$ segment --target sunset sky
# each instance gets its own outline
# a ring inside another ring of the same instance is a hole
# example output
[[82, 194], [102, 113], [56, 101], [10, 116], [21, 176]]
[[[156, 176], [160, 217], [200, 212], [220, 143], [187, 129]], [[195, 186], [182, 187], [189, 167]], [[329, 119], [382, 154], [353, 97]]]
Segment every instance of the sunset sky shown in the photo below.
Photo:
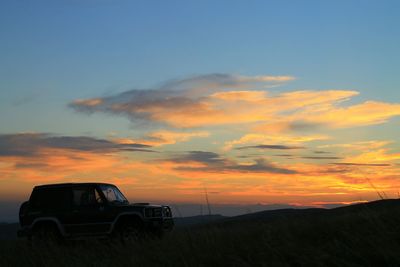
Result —
[[0, 221], [14, 212], [12, 204], [27, 200], [34, 184], [98, 181], [116, 183], [132, 202], [158, 202], [176, 205], [200, 205], [205, 203], [205, 189], [212, 205], [264, 205], [325, 206], [386, 198], [397, 198], [400, 193], [400, 73], [400, 36], [399, 1], [166, 1], [77, 1], [19, 1], [0, 2]]

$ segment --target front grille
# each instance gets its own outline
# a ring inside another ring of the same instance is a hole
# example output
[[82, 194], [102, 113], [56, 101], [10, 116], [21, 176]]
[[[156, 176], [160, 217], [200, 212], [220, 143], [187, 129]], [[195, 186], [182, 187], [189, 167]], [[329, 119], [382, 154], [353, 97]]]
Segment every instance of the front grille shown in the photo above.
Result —
[[170, 208], [166, 206], [162, 207], [152, 208], [146, 208], [145, 211], [145, 216], [148, 217], [153, 217], [157, 218], [164, 217], [172, 217], [172, 213]]
[[153, 211], [153, 217], [162, 217], [162, 209], [160, 208], [154, 208]]
[[148, 217], [162, 217], [162, 209], [160, 208], [146, 208], [145, 211], [145, 216]]

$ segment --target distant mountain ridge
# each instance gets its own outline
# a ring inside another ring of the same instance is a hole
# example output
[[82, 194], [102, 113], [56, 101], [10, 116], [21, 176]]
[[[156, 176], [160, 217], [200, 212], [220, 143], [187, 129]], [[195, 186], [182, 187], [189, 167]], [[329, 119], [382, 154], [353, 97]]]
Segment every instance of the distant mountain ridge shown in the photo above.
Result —
[[259, 221], [260, 222], [265, 222], [279, 220], [291, 220], [299, 218], [318, 218], [323, 217], [325, 218], [345, 216], [355, 214], [366, 213], [373, 212], [377, 214], [383, 213], [391, 210], [396, 211], [400, 209], [400, 199], [386, 199], [384, 200], [378, 200], [369, 202], [353, 204], [352, 205], [342, 206], [330, 209], [324, 208], [317, 208], [297, 209], [293, 208], [274, 210], [269, 210], [246, 214], [232, 217], [224, 218], [221, 220], [215, 222], [219, 224], [230, 224]]

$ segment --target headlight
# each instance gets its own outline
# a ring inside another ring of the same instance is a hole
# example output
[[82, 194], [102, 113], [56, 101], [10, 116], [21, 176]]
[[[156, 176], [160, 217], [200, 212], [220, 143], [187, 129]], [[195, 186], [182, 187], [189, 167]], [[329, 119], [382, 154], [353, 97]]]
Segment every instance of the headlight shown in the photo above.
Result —
[[163, 217], [172, 217], [172, 213], [170, 208], [166, 206], [164, 207], [163, 208]]

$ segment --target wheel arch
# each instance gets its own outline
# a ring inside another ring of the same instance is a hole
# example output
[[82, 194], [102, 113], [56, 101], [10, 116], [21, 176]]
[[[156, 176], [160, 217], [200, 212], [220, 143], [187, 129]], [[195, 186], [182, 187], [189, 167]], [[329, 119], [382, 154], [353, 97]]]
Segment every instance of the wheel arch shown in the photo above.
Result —
[[142, 215], [142, 214], [135, 212], [126, 212], [128, 213], [123, 213], [119, 214], [112, 224], [111, 228], [110, 233], [115, 231], [119, 227], [124, 224], [127, 223], [133, 222], [142, 224], [143, 226], [144, 224], [144, 219]]
[[40, 227], [47, 225], [55, 226], [56, 228], [62, 236], [65, 236], [65, 232], [61, 224], [57, 218], [51, 217], [44, 217], [42, 218], [38, 218], [33, 221], [30, 228], [31, 228], [32, 231], [34, 231]]

